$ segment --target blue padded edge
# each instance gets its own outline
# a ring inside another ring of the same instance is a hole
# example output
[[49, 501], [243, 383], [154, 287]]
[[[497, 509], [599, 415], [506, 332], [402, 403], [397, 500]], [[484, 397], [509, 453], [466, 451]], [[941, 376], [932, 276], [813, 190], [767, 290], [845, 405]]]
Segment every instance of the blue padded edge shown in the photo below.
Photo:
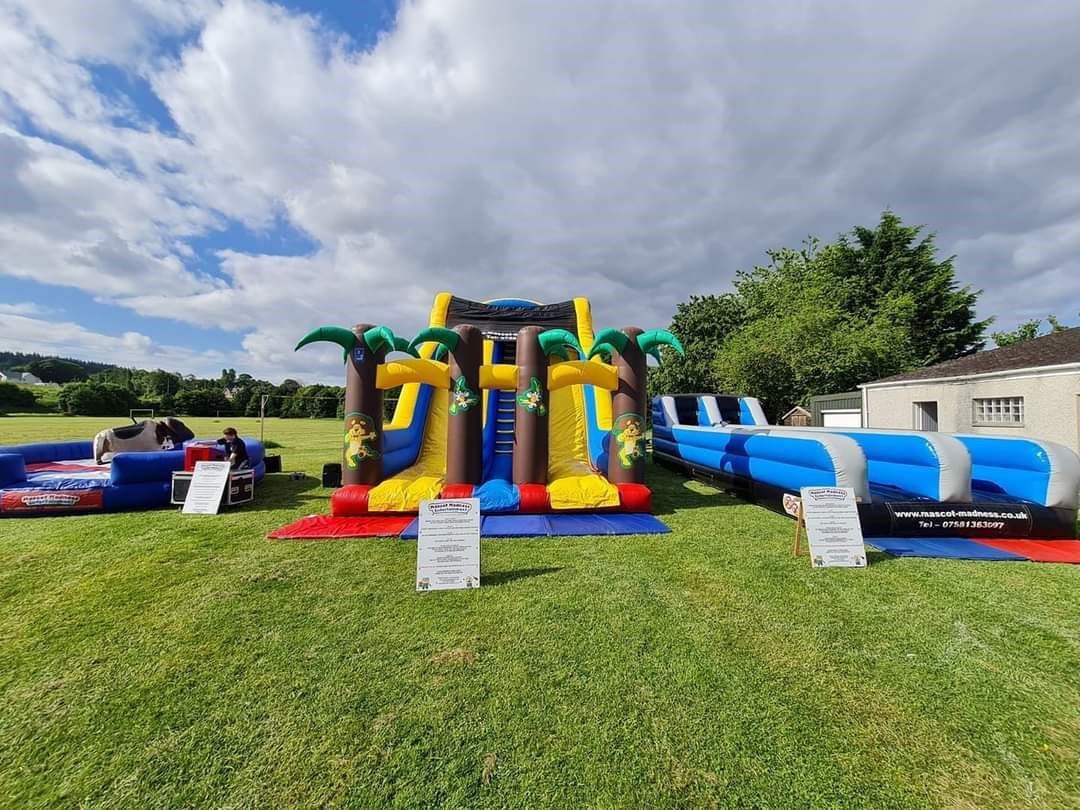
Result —
[[863, 542], [893, 556], [903, 556], [998, 561], [1028, 561], [1026, 557], [986, 546], [967, 538], [940, 538], [926, 539], [895, 537], [866, 537]]
[[16, 453], [0, 453], [0, 487], [6, 486], [12, 484], [26, 482], [26, 472], [24, 458], [22, 454]]
[[12, 483], [5, 487], [9, 490], [27, 490], [60, 491], [103, 489], [112, 486], [108, 480], [98, 479], [82, 479], [74, 477], [63, 477], [58, 473], [56, 477], [46, 480], [39, 480], [32, 478], [25, 481]]
[[103, 488], [103, 512], [117, 512], [153, 508], [170, 504], [171, 484], [171, 479], [167, 481], [149, 481], [118, 486], [111, 486]]
[[70, 460], [81, 460], [93, 458], [93, 441], [71, 441], [69, 442], [54, 442], [38, 443], [0, 447], [0, 454], [15, 453], [22, 455], [26, 464], [32, 464]]
[[917, 434], [854, 432], [848, 432], [841, 429], [829, 429], [829, 433], [846, 436], [855, 441], [864, 452], [867, 462], [868, 479], [874, 483], [894, 487], [908, 493], [937, 500], [941, 500], [941, 461], [933, 447], [928, 443], [926, 437]]
[[701, 466], [795, 491], [804, 486], [832, 486], [836, 484], [837, 474], [832, 458], [821, 443], [810, 436], [789, 437], [770, 434], [716, 430], [659, 427], [653, 424], [653, 448]]
[[184, 466], [184, 453], [173, 451], [159, 451], [143, 453], [120, 453], [113, 457], [110, 466], [110, 486], [123, 486], [148, 482], [170, 481], [172, 472], [182, 470]]

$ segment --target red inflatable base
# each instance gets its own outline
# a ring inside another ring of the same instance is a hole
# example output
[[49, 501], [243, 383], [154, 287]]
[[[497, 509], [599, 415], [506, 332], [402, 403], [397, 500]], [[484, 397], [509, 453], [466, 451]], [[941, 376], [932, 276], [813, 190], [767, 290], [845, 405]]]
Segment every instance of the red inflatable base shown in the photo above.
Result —
[[[386, 514], [369, 512], [369, 501], [370, 485], [345, 485], [334, 491], [331, 497], [331, 515], [339, 517], [365, 516], [371, 514]], [[617, 484], [620, 502], [617, 508], [594, 511], [643, 513], [651, 511], [651, 490], [644, 484]], [[558, 513], [551, 506], [547, 486], [542, 484], [518, 484], [517, 488], [519, 497], [518, 513], [531, 514]], [[444, 486], [439, 496], [442, 499], [465, 498], [473, 497], [475, 486], [467, 484], [453, 484]]]
[[331, 515], [342, 517], [364, 515], [368, 514], [368, 498], [371, 487], [370, 485], [346, 485], [335, 490], [331, 497]]

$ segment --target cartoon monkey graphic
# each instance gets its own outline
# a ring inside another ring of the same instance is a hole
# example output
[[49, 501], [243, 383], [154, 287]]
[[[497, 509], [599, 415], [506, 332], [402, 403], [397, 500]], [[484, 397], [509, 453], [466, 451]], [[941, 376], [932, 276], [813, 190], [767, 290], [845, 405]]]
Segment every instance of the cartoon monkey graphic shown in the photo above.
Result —
[[640, 418], [632, 414], [630, 417], [625, 419], [621, 428], [615, 435], [615, 439], [618, 446], [618, 457], [621, 465], [625, 468], [631, 467], [643, 454], [641, 445], [644, 439], [644, 434]]
[[345, 435], [346, 449], [346, 460], [349, 467], [355, 469], [361, 462], [378, 459], [381, 455], [371, 444], [378, 438], [378, 434], [374, 429], [369, 418], [361, 414], [350, 419]]

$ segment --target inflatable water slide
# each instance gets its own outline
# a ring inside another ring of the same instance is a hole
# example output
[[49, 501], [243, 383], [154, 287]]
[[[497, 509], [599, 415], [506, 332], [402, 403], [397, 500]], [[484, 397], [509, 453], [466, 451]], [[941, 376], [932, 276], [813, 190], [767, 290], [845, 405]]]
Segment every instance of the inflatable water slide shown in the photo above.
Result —
[[[634, 533], [668, 530], [651, 515], [651, 493], [644, 481], [646, 462], [647, 355], [657, 356], [660, 344], [682, 348], [669, 332], [628, 327], [595, 332], [587, 298], [544, 304], [514, 298], [477, 302], [440, 292], [436, 297], [427, 327], [409, 342], [385, 326], [321, 327], [304, 335], [297, 348], [325, 340], [343, 347], [346, 366], [346, 394], [341, 487], [332, 494], [330, 516], [312, 516], [272, 533], [270, 537], [415, 536], [415, 516], [422, 500], [473, 497], [479, 499], [485, 535], [511, 536]], [[401, 387], [392, 419], [383, 425], [383, 391]]]
[[895, 555], [987, 559], [1080, 562], [1080, 542], [1076, 538], [1080, 459], [1071, 449], [1052, 442], [1031, 439], [884, 429], [793, 428], [769, 425], [756, 398], [705, 394], [655, 397], [652, 403], [653, 457], [658, 463], [717, 482], [746, 499], [795, 517], [801, 486], [852, 487], [858, 499], [860, 518], [867, 543]]

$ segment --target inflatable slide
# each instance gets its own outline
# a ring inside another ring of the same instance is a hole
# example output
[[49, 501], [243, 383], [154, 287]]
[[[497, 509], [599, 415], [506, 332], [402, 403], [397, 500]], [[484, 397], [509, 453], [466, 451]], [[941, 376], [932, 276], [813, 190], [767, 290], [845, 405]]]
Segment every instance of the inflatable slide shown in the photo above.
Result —
[[715, 481], [747, 499], [794, 516], [800, 487], [818, 485], [852, 487], [858, 497], [860, 518], [868, 544], [898, 555], [1080, 562], [1080, 544], [1075, 540], [1080, 472], [1080, 460], [1072, 450], [1047, 441], [900, 430], [775, 427], [767, 424], [758, 402], [752, 398], [705, 394], [656, 397], [653, 401], [653, 457], [658, 463]]
[[[652, 495], [644, 482], [646, 459], [647, 355], [657, 356], [660, 344], [682, 348], [669, 332], [628, 327], [594, 332], [589, 303], [584, 297], [547, 305], [513, 298], [477, 302], [442, 293], [436, 296], [427, 327], [408, 342], [384, 326], [322, 327], [305, 334], [297, 348], [322, 340], [339, 344], [346, 354], [346, 396], [341, 487], [331, 497], [331, 516], [309, 518], [273, 533], [272, 537], [410, 535], [416, 528], [410, 525], [422, 501], [441, 498], [477, 497], [486, 534], [597, 534], [667, 530], [650, 515]], [[393, 418], [383, 425], [383, 391], [401, 386]]]

